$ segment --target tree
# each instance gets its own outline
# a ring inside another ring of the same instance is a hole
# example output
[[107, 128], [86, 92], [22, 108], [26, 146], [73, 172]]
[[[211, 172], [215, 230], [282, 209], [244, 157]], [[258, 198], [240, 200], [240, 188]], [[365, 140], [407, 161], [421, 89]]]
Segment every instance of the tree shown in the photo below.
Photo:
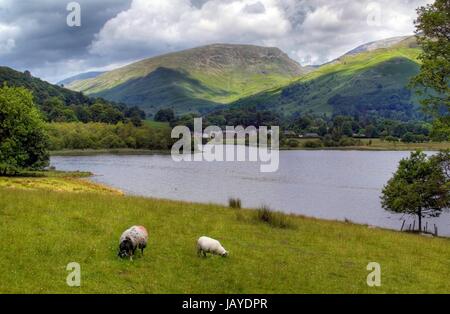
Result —
[[175, 119], [175, 114], [173, 110], [173, 109], [168, 108], [170, 109], [162, 109], [157, 112], [155, 116], [154, 120], [158, 122], [173, 122]]
[[419, 57], [422, 62], [420, 73], [412, 80], [412, 85], [418, 88], [418, 93], [423, 96], [422, 103], [425, 109], [436, 117], [438, 121], [444, 122], [447, 128], [450, 128], [450, 22], [450, 2], [447, 0], [436, 0], [434, 3], [418, 8], [418, 17], [415, 22], [418, 41], [423, 51]]
[[401, 213], [418, 216], [419, 222], [418, 226], [420, 232], [422, 229], [422, 218], [431, 217], [439, 217], [442, 211], [450, 206], [450, 192], [449, 185], [450, 179], [447, 172], [450, 156], [447, 152], [438, 154], [437, 156], [429, 157], [422, 152], [417, 152], [411, 153], [411, 157], [401, 160], [397, 171], [384, 188], [382, 194], [382, 205], [386, 210], [397, 213]]
[[34, 104], [32, 94], [24, 88], [19, 88], [9, 87], [5, 85], [0, 90], [0, 174], [8, 174], [15, 173], [21, 169], [40, 169], [48, 165], [49, 159], [49, 155], [47, 151], [48, 143], [48, 139], [44, 127], [44, 122], [39, 111]]

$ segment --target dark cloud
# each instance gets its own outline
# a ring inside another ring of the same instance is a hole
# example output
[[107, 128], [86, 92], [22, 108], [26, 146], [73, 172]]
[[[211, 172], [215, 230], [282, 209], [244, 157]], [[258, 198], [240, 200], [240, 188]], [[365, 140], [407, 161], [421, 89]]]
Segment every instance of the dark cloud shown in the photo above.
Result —
[[0, 63], [21, 70], [30, 69], [34, 75], [54, 79], [65, 75], [69, 72], [79, 70], [77, 65], [82, 64], [89, 66], [103, 66], [115, 60], [98, 60], [92, 59], [87, 50], [95, 35], [109, 19], [113, 18], [120, 12], [129, 8], [131, 1], [103, 0], [98, 1], [88, 0], [77, 0], [81, 7], [81, 27], [68, 27], [66, 20], [67, 16], [70, 12], [65, 9], [69, 1], [52, 1], [48, 0], [40, 1], [27, 0], [21, 1], [0, 0], [0, 20], [2, 24], [12, 26], [16, 29], [16, 36], [14, 36], [14, 49], [9, 53], [0, 55]]

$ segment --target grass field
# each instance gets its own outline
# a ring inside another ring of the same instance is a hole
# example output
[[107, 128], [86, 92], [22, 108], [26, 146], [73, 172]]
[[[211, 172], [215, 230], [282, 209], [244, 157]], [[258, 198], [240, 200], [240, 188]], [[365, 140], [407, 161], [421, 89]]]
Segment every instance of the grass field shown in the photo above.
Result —
[[70, 172], [48, 171], [44, 172], [32, 172], [24, 174], [24, 175], [28, 174], [30, 176], [14, 177], [0, 177], [0, 188], [27, 190], [47, 190], [61, 192], [69, 192], [84, 193], [88, 192], [95, 193], [101, 193], [122, 195], [121, 191], [110, 188], [106, 186], [94, 183], [86, 179], [88, 177], [92, 174], [85, 172]]
[[[450, 293], [450, 239], [430, 238], [338, 222], [331, 222], [299, 217], [287, 217], [290, 228], [276, 228], [257, 220], [254, 211], [234, 209], [213, 205], [205, 205], [122, 196], [112, 194], [55, 192], [45, 189], [30, 190], [0, 187], [0, 240], [2, 247], [0, 254], [0, 293], [394, 293]], [[150, 232], [149, 246], [144, 255], [131, 262], [117, 258], [118, 239], [124, 230], [133, 224], [143, 224]], [[219, 239], [231, 255], [227, 258], [218, 257], [198, 258], [195, 249], [196, 239], [204, 234]], [[369, 289], [365, 281], [369, 273], [366, 269], [368, 262], [379, 262], [382, 269], [382, 287]], [[66, 284], [66, 264], [77, 261], [81, 266], [81, 287], [70, 288]]]
[[[313, 150], [323, 149], [334, 150], [363, 150], [386, 151], [414, 151], [416, 150], [433, 151], [445, 150], [450, 149], [450, 142], [439, 142], [417, 143], [389, 142], [378, 139], [361, 139], [362, 144], [357, 146], [337, 147], [330, 147], [314, 148]], [[304, 146], [306, 142], [320, 142], [316, 139], [305, 139], [299, 138], [297, 139], [289, 139], [289, 141], [293, 140], [298, 143], [298, 147], [289, 147], [287, 146], [281, 148], [287, 150], [299, 150], [306, 149]]]

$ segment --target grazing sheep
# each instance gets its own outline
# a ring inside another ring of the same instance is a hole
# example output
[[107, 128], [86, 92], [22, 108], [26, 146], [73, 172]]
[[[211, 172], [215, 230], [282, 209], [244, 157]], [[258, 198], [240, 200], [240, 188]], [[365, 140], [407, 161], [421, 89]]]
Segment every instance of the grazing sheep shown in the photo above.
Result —
[[198, 239], [197, 244], [197, 253], [199, 256], [202, 252], [204, 257], [206, 257], [206, 253], [217, 254], [215, 255], [220, 255], [224, 257], [228, 256], [228, 253], [220, 243], [220, 242], [214, 239], [204, 236], [203, 236]]
[[148, 233], [145, 227], [141, 226], [133, 226], [127, 230], [122, 234], [120, 238], [119, 251], [118, 256], [122, 258], [126, 257], [130, 257], [130, 260], [132, 260], [135, 253], [136, 249], [141, 249], [142, 255], [147, 245], [148, 237]]

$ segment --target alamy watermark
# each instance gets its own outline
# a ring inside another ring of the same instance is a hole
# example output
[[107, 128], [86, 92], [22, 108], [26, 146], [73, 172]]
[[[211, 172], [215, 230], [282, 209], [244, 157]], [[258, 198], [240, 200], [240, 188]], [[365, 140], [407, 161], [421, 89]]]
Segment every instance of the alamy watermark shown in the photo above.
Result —
[[[261, 126], [257, 128], [253, 126], [244, 127], [240, 126], [235, 127], [229, 126], [224, 130], [217, 126], [209, 126], [203, 130], [203, 125], [202, 118], [196, 118], [194, 121], [194, 134], [187, 126], [176, 126], [172, 131], [171, 137], [179, 139], [173, 146], [171, 151], [172, 159], [177, 162], [183, 161], [192, 162], [208, 161], [209, 162], [240, 162], [247, 161], [260, 163], [260, 171], [264, 173], [277, 171], [279, 167], [279, 135], [280, 131], [278, 126], [271, 126], [270, 129], [266, 126]], [[203, 141], [207, 141], [206, 145]]]
[[370, 271], [370, 272], [367, 277], [367, 285], [370, 287], [380, 287], [381, 285], [381, 266], [379, 263], [375, 262], [370, 262], [367, 266], [366, 270]]
[[70, 272], [67, 276], [66, 278], [66, 282], [69, 287], [80, 287], [81, 285], [81, 268], [80, 264], [75, 262], [71, 262], [66, 266], [66, 270]]
[[67, 15], [66, 22], [69, 27], [80, 27], [81, 25], [81, 7], [79, 3], [77, 2], [71, 2], [67, 4], [66, 8], [70, 13]]

